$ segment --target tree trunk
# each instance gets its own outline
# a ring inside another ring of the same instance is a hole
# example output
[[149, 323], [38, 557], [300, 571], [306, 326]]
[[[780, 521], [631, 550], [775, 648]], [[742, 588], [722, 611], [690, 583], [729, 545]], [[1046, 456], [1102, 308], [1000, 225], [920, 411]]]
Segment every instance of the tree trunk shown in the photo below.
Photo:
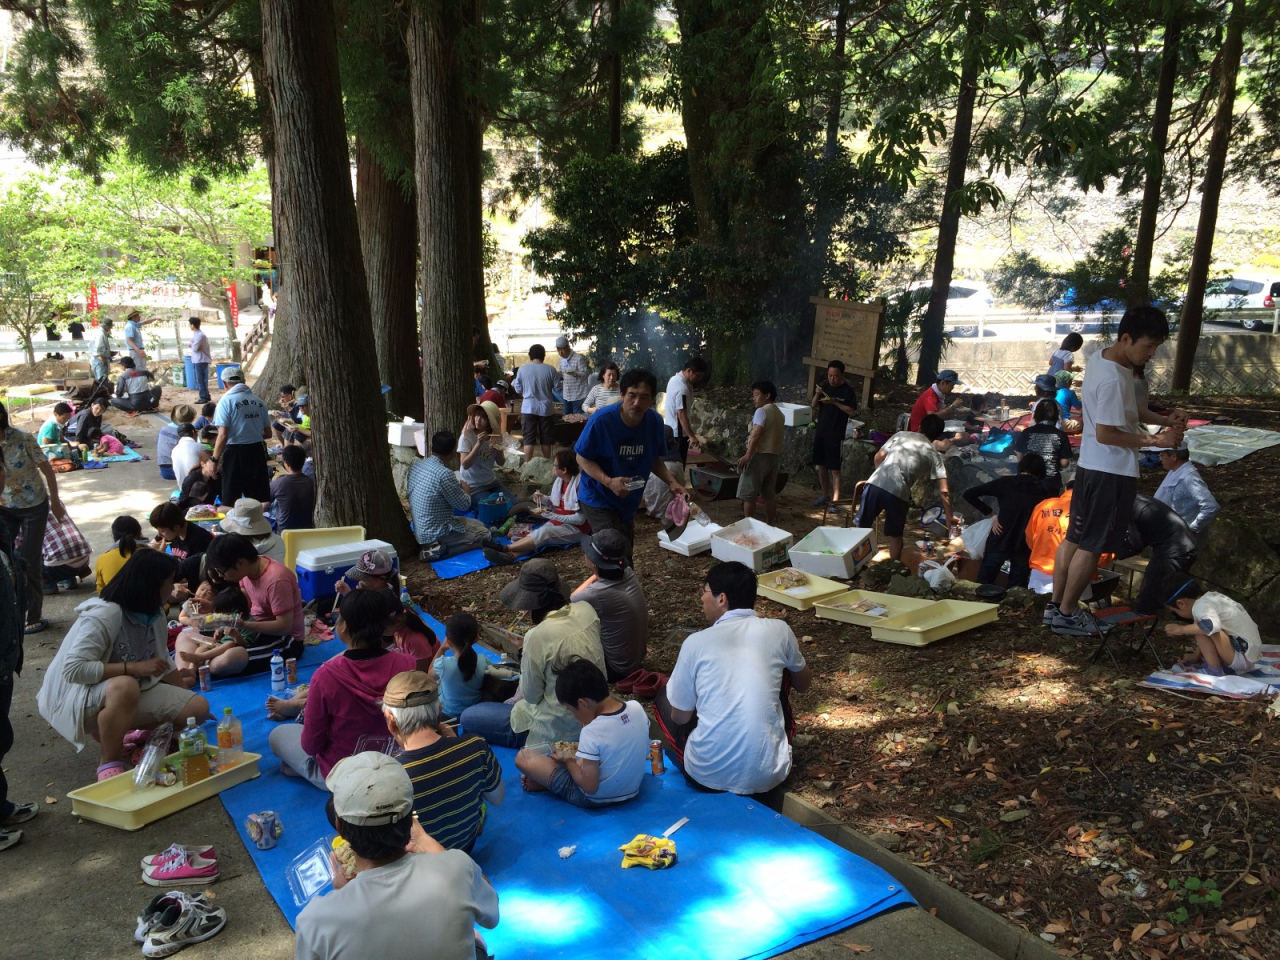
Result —
[[1242, 53], [1246, 3], [1242, 0], [1234, 0], [1219, 61], [1218, 97], [1201, 189], [1202, 198], [1180, 327], [1177, 339], [1172, 385], [1173, 390], [1190, 391], [1193, 365], [1201, 333], [1203, 317], [1203, 303], [1211, 260], [1222, 186], [1230, 143], [1238, 68]]
[[362, 253], [366, 270], [374, 339], [381, 383], [391, 386], [386, 403], [395, 414], [420, 420], [423, 413], [422, 381], [416, 363], [419, 340], [416, 307], [416, 231], [413, 197], [390, 178], [367, 146], [357, 141], [357, 182], [356, 203]]
[[1165, 171], [1165, 157], [1178, 68], [1178, 48], [1183, 26], [1179, 19], [1173, 19], [1165, 26], [1161, 65], [1150, 137], [1150, 145], [1146, 159], [1146, 176], [1136, 239], [1134, 245], [1127, 300], [1128, 305], [1142, 305], [1150, 302], [1150, 286], [1151, 264]]
[[35, 366], [36, 362], [33, 344], [34, 338], [34, 333], [30, 331], [19, 331], [19, 336], [20, 342], [25, 354], [28, 366]]
[[316, 526], [363, 525], [372, 536], [388, 540], [404, 553], [412, 546], [408, 525], [392, 480], [370, 317], [370, 311], [353, 196], [338, 69], [335, 18], [331, 0], [262, 0], [264, 51], [274, 119], [280, 218], [290, 242], [290, 285], [302, 331], [302, 347], [313, 414], [317, 491]]
[[613, 37], [612, 48], [607, 58], [608, 94], [608, 148], [610, 154], [621, 153], [622, 131], [622, 57], [618, 47], [621, 40], [618, 36], [621, 0], [609, 0], [609, 26]]
[[940, 365], [944, 342], [944, 323], [950, 284], [954, 268], [955, 251], [962, 212], [959, 194], [965, 182], [972, 137], [973, 117], [977, 94], [978, 58], [971, 48], [979, 42], [984, 20], [982, 5], [975, 3], [970, 9], [965, 41], [968, 48], [962, 67], [948, 158], [948, 168], [938, 235], [930, 298], [927, 310], [921, 321], [921, 344], [917, 372], [917, 385], [923, 386], [932, 383]]
[[[825, 164], [831, 164], [839, 154], [839, 131], [842, 108], [844, 79], [844, 66], [847, 26], [847, 1], [840, 0], [836, 15], [832, 72], [833, 78], [827, 106], [827, 118], [822, 157]], [[826, 198], [822, 202], [816, 217], [813, 270], [819, 282], [816, 293], [821, 296], [827, 293], [824, 280], [826, 263], [836, 219], [840, 212], [839, 205]], [[803, 326], [801, 342], [812, 342], [813, 324], [808, 315], [813, 311], [807, 311]]]
[[415, 136], [415, 169], [422, 300], [422, 346], [425, 405], [424, 419], [428, 434], [443, 429], [457, 432], [464, 420], [467, 406], [474, 402], [471, 339], [478, 327], [474, 319], [475, 305], [467, 221], [474, 204], [467, 159], [473, 148], [467, 140], [475, 131], [467, 116], [467, 105], [458, 53], [466, 21], [457, 4], [420, 0], [412, 7], [408, 37]]
[[230, 360], [236, 363], [240, 363], [242, 356], [241, 346], [230, 303], [230, 296], [235, 295], [235, 288], [232, 284], [232, 291], [229, 295], [224, 286], [221, 296], [217, 298], [218, 307], [223, 318], [224, 326], [228, 341], [228, 349]]

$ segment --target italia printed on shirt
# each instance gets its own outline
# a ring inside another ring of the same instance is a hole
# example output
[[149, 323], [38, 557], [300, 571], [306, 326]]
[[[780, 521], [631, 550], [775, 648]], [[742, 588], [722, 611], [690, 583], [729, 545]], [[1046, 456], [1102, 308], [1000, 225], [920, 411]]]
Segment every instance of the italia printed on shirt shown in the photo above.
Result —
[[623, 443], [618, 445], [617, 455], [623, 462], [628, 472], [633, 476], [641, 472], [641, 465], [647, 449], [643, 443]]

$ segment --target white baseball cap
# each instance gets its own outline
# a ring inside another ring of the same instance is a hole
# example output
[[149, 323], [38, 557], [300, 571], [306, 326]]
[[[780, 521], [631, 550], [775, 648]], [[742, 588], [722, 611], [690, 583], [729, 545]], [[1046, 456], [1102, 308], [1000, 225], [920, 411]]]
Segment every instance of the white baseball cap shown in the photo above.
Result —
[[381, 752], [367, 751], [341, 760], [332, 768], [325, 781], [327, 787], [333, 795], [334, 811], [341, 820], [356, 826], [378, 826], [396, 823], [411, 813], [413, 805], [413, 789], [409, 776], [400, 762]]

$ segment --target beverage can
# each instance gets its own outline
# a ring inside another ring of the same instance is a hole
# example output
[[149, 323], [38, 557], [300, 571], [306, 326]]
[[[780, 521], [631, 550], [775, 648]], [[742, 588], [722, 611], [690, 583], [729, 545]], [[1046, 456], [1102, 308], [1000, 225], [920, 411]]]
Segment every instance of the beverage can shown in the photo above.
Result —
[[201, 691], [206, 692], [210, 691], [212, 686], [211, 677], [211, 668], [209, 664], [205, 663], [198, 666], [199, 687]]
[[284, 831], [278, 816], [275, 811], [263, 811], [259, 813], [250, 814], [245, 823], [247, 833], [259, 849], [270, 849], [275, 847], [277, 841]]
[[285, 668], [287, 684], [296, 684], [298, 680], [297, 659], [292, 657], [285, 660]]
[[650, 740], [649, 756], [652, 774], [661, 775], [665, 773], [665, 762], [662, 749], [662, 742], [659, 740]]

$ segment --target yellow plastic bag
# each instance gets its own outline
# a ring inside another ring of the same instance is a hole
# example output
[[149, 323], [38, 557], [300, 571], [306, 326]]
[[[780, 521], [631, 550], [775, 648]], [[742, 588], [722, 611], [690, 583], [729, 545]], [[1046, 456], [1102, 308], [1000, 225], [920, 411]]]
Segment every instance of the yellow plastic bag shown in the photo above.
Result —
[[675, 865], [677, 858], [675, 842], [670, 839], [641, 834], [619, 848], [624, 854], [621, 865], [623, 869], [640, 866], [650, 869], [660, 869]]

